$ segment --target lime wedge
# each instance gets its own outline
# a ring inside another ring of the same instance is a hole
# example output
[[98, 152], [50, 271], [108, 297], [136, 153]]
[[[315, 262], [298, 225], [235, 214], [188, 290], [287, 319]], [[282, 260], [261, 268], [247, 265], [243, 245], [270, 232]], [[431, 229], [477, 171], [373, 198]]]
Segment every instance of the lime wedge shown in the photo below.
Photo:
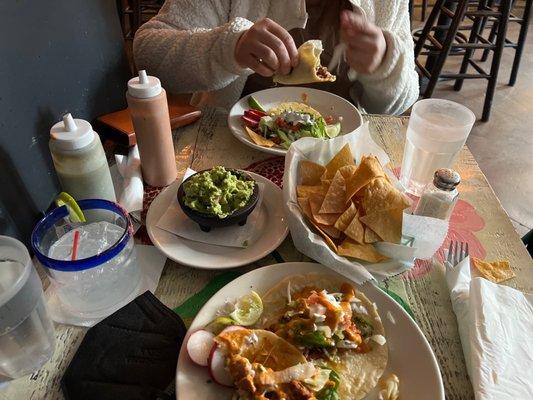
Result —
[[235, 306], [235, 310], [229, 315], [237, 325], [248, 326], [255, 324], [259, 319], [263, 311], [263, 304], [260, 296], [256, 292], [252, 291], [250, 293], [240, 298]]
[[235, 325], [235, 321], [231, 318], [226, 316], [219, 316], [214, 320], [207, 325], [206, 324], [205, 329], [210, 331], [214, 333], [214, 334], [218, 334], [226, 327], [231, 325]]
[[339, 123], [335, 123], [337, 124], [327, 125], [326, 128], [326, 133], [329, 138], [332, 138], [337, 137], [340, 132], [341, 128], [341, 124]]
[[69, 214], [69, 219], [73, 222], [86, 222], [85, 216], [74, 198], [65, 192], [61, 192], [57, 197], [55, 201], [57, 206], [60, 207], [64, 205], [66, 206]]
[[251, 109], [254, 109], [259, 111], [266, 112], [266, 111], [260, 104], [253, 96], [249, 96], [248, 99], [248, 104]]

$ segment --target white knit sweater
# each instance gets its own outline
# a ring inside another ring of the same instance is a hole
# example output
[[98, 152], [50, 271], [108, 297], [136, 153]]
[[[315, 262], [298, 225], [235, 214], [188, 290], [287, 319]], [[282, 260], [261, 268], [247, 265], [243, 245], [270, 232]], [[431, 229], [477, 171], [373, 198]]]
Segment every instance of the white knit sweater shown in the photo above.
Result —
[[[136, 65], [140, 69], [146, 69], [148, 73], [159, 77], [167, 90], [174, 93], [209, 92], [210, 103], [226, 107], [237, 101], [248, 77], [254, 71], [239, 67], [234, 58], [235, 45], [241, 34], [252, 26], [254, 21], [266, 17], [270, 18], [288, 30], [305, 27], [307, 16], [304, 0], [167, 0], [157, 16], [142, 26], [136, 34], [133, 47]], [[418, 80], [414, 65], [413, 43], [411, 38], [408, 9], [408, 0], [351, 0], [354, 7], [361, 7], [368, 19], [383, 29], [387, 43], [387, 52], [381, 66], [372, 75], [357, 74], [358, 85], [353, 84], [352, 97], [369, 113], [400, 114], [411, 106], [418, 97]]]

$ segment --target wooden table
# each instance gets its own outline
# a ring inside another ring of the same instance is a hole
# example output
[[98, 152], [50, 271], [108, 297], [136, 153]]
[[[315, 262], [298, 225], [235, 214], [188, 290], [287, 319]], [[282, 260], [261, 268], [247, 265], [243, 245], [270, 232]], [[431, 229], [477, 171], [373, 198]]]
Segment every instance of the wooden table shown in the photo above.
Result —
[[[461, 153], [456, 167], [463, 178], [460, 191], [462, 200], [458, 205], [451, 220], [449, 238], [468, 240], [472, 255], [489, 259], [505, 259], [509, 260], [517, 276], [505, 284], [524, 291], [533, 292], [532, 260], [522, 244], [512, 225], [469, 150], [465, 147]], [[406, 301], [414, 313], [416, 320], [432, 347], [439, 362], [448, 400], [473, 398], [472, 389], [468, 380], [458, 334], [455, 316], [452, 311], [442, 266], [438, 255], [433, 261], [418, 261], [413, 269], [386, 282], [387, 286]], [[189, 166], [197, 170], [220, 164], [232, 167], [244, 168], [252, 164], [255, 171], [271, 171], [283, 164], [278, 159], [248, 148], [232, 136], [226, 125], [226, 114], [215, 110], [207, 110], [197, 124], [176, 131], [174, 137], [177, 164], [180, 174]], [[54, 356], [42, 369], [31, 375], [11, 382], [0, 389], [0, 400], [52, 400], [64, 398], [60, 389], [60, 380], [85, 333], [85, 329], [71, 326], [56, 325], [57, 347]], [[190, 296], [205, 286], [216, 273], [188, 268], [168, 260], [155, 295], [170, 308], [177, 306]], [[400, 166], [408, 119], [403, 117], [367, 116], [374, 139], [390, 155], [392, 166]], [[307, 259], [296, 251], [289, 236], [277, 250], [285, 261], [302, 261]], [[255, 263], [251, 267], [277, 263], [273, 257], [269, 256]]]

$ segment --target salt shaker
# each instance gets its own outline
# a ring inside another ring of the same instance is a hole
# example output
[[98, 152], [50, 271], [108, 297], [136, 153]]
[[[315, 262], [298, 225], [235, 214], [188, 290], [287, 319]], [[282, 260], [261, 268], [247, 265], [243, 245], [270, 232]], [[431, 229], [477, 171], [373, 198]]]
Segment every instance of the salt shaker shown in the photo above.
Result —
[[460, 182], [460, 175], [454, 170], [445, 168], [441, 168], [435, 172], [433, 182], [428, 184], [424, 189], [414, 213], [416, 215], [433, 217], [439, 219], [448, 220], [458, 199], [458, 194], [457, 186]]

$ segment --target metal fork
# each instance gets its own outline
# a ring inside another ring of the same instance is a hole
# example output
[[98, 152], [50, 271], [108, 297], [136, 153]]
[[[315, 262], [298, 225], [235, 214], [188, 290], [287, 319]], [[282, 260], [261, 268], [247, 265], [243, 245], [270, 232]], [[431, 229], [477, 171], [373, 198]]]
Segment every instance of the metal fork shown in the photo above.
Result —
[[452, 240], [448, 249], [447, 262], [450, 267], [454, 267], [467, 257], [469, 254], [469, 246], [467, 242], [460, 242]]

